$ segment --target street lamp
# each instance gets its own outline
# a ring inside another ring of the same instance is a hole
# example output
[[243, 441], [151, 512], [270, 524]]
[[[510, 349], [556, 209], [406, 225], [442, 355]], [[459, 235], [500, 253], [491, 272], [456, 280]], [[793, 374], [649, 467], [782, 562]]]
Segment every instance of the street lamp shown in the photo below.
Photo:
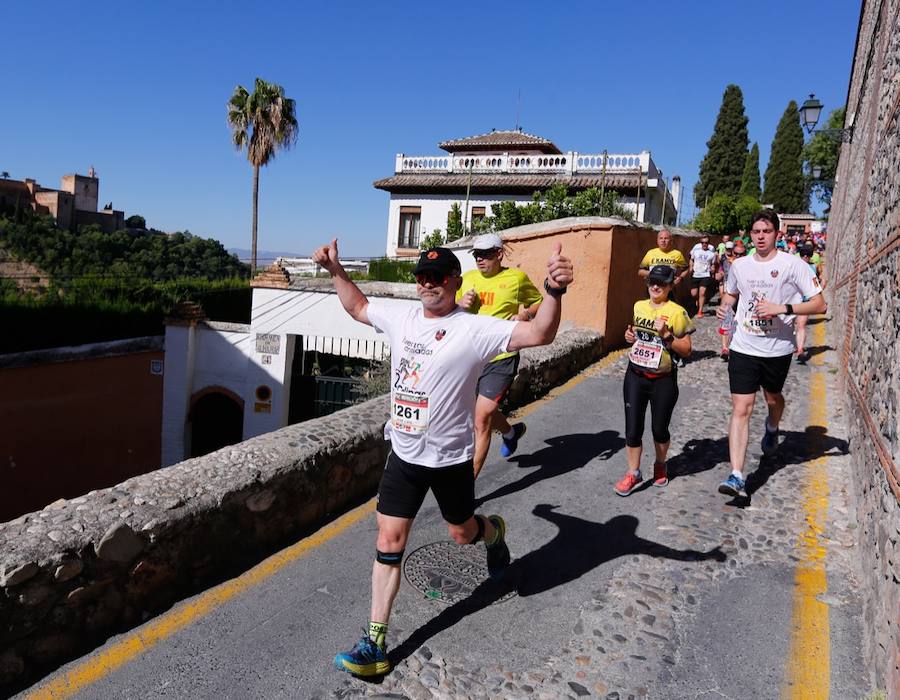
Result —
[[818, 180], [821, 178], [822, 170], [822, 165], [811, 165], [811, 175], [814, 180]]
[[815, 127], [821, 115], [823, 105], [820, 101], [816, 99], [814, 94], [810, 94], [808, 99], [804, 101], [802, 105], [798, 109], [802, 123], [809, 134], [821, 134], [839, 141], [848, 143], [852, 142], [853, 128], [839, 129], [823, 129], [815, 130]]

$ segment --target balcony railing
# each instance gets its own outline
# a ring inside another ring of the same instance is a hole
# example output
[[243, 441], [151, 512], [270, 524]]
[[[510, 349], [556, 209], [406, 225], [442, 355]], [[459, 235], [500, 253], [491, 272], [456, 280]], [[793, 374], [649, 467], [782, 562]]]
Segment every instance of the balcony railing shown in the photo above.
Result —
[[569, 152], [562, 154], [537, 154], [523, 155], [495, 154], [428, 156], [409, 156], [402, 154], [396, 156], [395, 173], [476, 173], [480, 174], [501, 173], [521, 174], [526, 173], [595, 174], [605, 172], [610, 173], [641, 172], [651, 177], [655, 176], [656, 168], [653, 164], [649, 152], [632, 154], [602, 153], [584, 154], [576, 152]]

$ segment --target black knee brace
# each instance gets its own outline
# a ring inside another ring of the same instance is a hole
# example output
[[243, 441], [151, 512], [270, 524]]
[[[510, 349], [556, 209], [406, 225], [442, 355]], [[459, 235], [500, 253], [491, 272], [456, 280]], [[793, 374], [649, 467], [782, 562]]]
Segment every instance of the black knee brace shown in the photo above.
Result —
[[485, 523], [483, 517], [478, 515], [474, 515], [477, 525], [478, 529], [476, 534], [473, 538], [468, 544], [475, 544], [483, 538], [485, 530]]
[[400, 566], [405, 550], [401, 550], [400, 552], [383, 552], [376, 549], [376, 561], [379, 563], [390, 566]]

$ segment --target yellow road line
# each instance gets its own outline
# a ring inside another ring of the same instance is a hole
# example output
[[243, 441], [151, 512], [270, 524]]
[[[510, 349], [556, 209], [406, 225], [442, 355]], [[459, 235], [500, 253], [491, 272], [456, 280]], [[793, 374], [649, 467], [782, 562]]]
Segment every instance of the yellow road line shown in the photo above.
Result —
[[183, 628], [322, 545], [374, 512], [376, 502], [373, 498], [310, 536], [270, 557], [240, 576], [221, 584], [174, 608], [96, 654], [79, 663], [59, 676], [55, 677], [24, 696], [26, 700], [67, 698], [89, 686]]
[[[825, 565], [826, 551], [822, 538], [825, 530], [829, 496], [826, 457], [820, 456], [807, 463], [803, 476], [802, 509], [805, 519], [805, 526], [799, 537], [796, 549], [799, 561], [796, 568], [790, 643], [787, 664], [787, 686], [783, 695], [789, 699], [817, 700], [828, 698], [830, 690], [830, 633], [828, 605], [817, 599], [828, 591]], [[827, 426], [827, 402], [823, 354], [814, 356], [809, 395], [809, 424], [815, 426]], [[824, 320], [812, 327], [812, 333], [816, 346], [825, 345]], [[816, 433], [811, 436], [814, 450], [821, 452], [823, 437]]]
[[[345, 530], [375, 511], [376, 502], [375, 497], [310, 536], [270, 557], [243, 574], [201, 594], [192, 600], [180, 604], [96, 654], [87, 658], [59, 676], [55, 676], [23, 696], [23, 700], [43, 700], [67, 698], [84, 689], [202, 617], [340, 534]], [[625, 350], [618, 350], [611, 353], [577, 376], [553, 390], [541, 399], [523, 407], [515, 414], [522, 418], [531, 413], [544, 401], [560, 396], [603, 369], [620, 357]]]

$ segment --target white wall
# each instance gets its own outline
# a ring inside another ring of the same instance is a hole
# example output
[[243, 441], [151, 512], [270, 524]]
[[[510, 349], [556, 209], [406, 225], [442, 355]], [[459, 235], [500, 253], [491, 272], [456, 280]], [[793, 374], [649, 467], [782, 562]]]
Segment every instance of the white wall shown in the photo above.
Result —
[[[283, 427], [287, 424], [290, 390], [290, 373], [294, 352], [300, 352], [301, 348], [294, 348], [294, 336], [352, 339], [382, 344], [387, 340], [372, 327], [353, 320], [344, 310], [336, 294], [332, 292], [303, 291], [255, 288], [253, 292], [250, 350], [245, 395], [244, 439]], [[269, 386], [272, 391], [271, 412], [255, 412], [255, 389], [261, 385]], [[278, 354], [257, 352], [256, 338], [264, 334], [278, 338]], [[384, 299], [389, 305], [404, 308], [419, 304], [418, 299]], [[361, 346], [357, 356], [372, 357]]]
[[191, 397], [202, 389], [213, 386], [222, 386], [240, 396], [245, 397], [250, 334], [246, 332], [216, 330], [200, 325], [167, 325], [165, 339], [165, 356], [166, 370], [164, 375], [163, 420], [161, 442], [161, 466], [167, 466], [184, 460], [190, 455], [190, 441], [188, 419]]
[[[412, 195], [390, 194], [386, 251], [388, 258], [396, 255], [399, 232], [400, 207], [411, 206], [421, 207], [420, 229], [420, 237], [429, 235], [437, 228], [446, 233], [448, 215], [453, 203], [459, 203], [462, 216], [465, 216], [465, 198], [457, 195], [426, 195], [418, 194]], [[491, 205], [510, 200], [526, 203], [531, 201], [531, 195], [493, 195], [489, 198], [479, 195], [469, 199], [469, 217], [470, 221], [473, 207], [483, 207], [487, 216], [492, 214]]]

